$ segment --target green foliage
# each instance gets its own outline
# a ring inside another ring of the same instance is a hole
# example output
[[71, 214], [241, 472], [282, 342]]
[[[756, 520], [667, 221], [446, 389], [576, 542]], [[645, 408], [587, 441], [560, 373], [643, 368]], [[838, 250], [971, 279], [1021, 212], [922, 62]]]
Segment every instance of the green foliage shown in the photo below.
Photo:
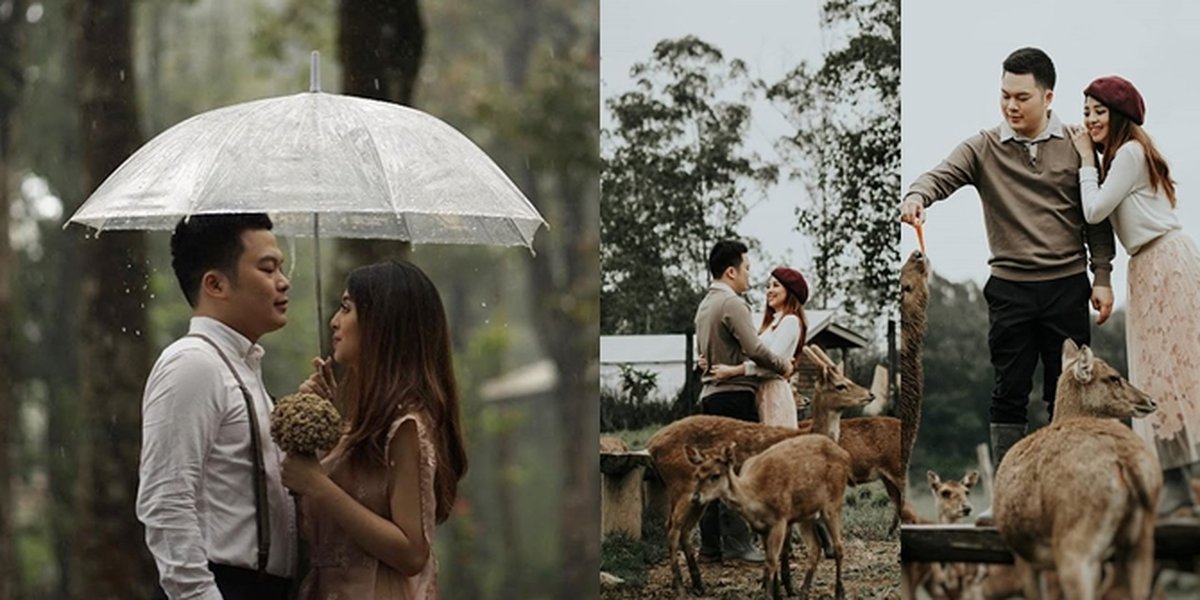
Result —
[[657, 373], [651, 371], [638, 369], [630, 365], [624, 364], [619, 366], [622, 389], [627, 398], [635, 402], [645, 402], [657, 388]]
[[707, 253], [717, 240], [739, 237], [736, 228], [748, 210], [746, 196], [776, 181], [779, 168], [742, 149], [751, 118], [747, 102], [755, 92], [746, 75], [746, 65], [740, 60], [727, 60], [719, 49], [693, 36], [658, 42], [649, 61], [632, 66], [635, 89], [605, 101], [617, 126], [603, 133], [601, 231], [604, 243], [601, 249], [601, 332], [611, 334], [682, 333], [691, 326], [694, 308], [703, 294], [709, 278], [706, 267]]
[[824, 4], [822, 27], [844, 42], [825, 55], [823, 63], [817, 68], [801, 63], [779, 82], [764, 86], [768, 97], [780, 106], [797, 131], [779, 142], [780, 150], [797, 165], [789, 175], [805, 182], [811, 203], [797, 209], [798, 230], [814, 239], [815, 306], [839, 306], [860, 327], [894, 311], [899, 267], [899, 230], [894, 208], [899, 190], [900, 144], [900, 33], [898, 0], [830, 0]]

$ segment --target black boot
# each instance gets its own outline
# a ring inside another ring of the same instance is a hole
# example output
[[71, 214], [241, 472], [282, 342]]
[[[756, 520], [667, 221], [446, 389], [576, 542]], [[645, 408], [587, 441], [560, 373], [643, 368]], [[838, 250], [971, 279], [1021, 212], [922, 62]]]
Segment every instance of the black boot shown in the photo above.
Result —
[[723, 548], [722, 558], [728, 560], [738, 560], [751, 563], [760, 564], [765, 561], [765, 556], [754, 544], [754, 534], [744, 520], [734, 511], [721, 504], [721, 539]]
[[[998, 468], [1009, 449], [1026, 435], [1027, 426], [1023, 424], [993, 423], [990, 426], [990, 435], [992, 451], [992, 458], [993, 476], [998, 472]], [[976, 520], [976, 526], [994, 526], [993, 506], [990, 506], [979, 515]]]

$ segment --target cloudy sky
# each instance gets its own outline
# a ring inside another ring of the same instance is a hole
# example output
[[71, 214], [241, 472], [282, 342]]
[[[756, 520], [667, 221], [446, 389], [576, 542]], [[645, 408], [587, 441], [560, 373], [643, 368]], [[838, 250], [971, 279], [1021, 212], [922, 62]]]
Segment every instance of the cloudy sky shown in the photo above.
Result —
[[[820, 2], [813, 0], [753, 0], [736, 2], [704, 0], [601, 0], [601, 96], [604, 101], [634, 88], [628, 72], [634, 63], [648, 61], [655, 44], [664, 39], [694, 35], [720, 49], [727, 59], [740, 58], [748, 64], [751, 77], [774, 83], [803, 60], [820, 63], [824, 43], [818, 23]], [[746, 199], [755, 206], [742, 224], [739, 233], [759, 239], [770, 257], [803, 269], [809, 268], [811, 253], [807, 241], [794, 230], [794, 209], [807, 198], [803, 186], [796, 182], [784, 181], [767, 189], [766, 198], [752, 197]], [[773, 146], [775, 140], [793, 130], [778, 111], [766, 100], [751, 104], [753, 115], [747, 149], [775, 163], [780, 160]], [[753, 265], [753, 281], [764, 284], [771, 265]], [[607, 129], [612, 125], [606, 111], [602, 106], [601, 124]]]
[[[1095, 77], [1117, 73], [1134, 82], [1146, 100], [1147, 112], [1145, 127], [1171, 165], [1179, 197], [1178, 213], [1193, 240], [1200, 232], [1200, 76], [1191, 64], [1200, 53], [1200, 4], [1158, 0], [1132, 5], [1112, 0], [983, 3], [946, 0], [905, 0], [902, 4], [902, 97], [903, 153], [902, 180], [905, 189], [921, 173], [935, 166], [963, 139], [1000, 123], [999, 88], [1002, 61], [1010, 51], [1023, 46], [1038, 46], [1047, 52], [1056, 63], [1058, 78], [1053, 108], [1065, 123], [1081, 122], [1082, 90]], [[929, 209], [925, 238], [935, 270], [951, 280], [986, 281], [988, 252], [977, 193], [969, 187]], [[1124, 306], [1126, 257], [1120, 247], [1114, 273], [1114, 285], [1119, 307]], [[911, 228], [904, 227], [901, 251], [904, 257], [916, 244]]]

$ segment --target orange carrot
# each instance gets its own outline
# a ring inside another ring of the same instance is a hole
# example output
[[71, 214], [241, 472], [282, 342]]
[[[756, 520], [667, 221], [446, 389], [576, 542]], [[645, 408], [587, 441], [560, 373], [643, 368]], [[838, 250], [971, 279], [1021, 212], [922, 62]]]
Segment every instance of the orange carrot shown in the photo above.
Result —
[[920, 250], [922, 254], [926, 254], [926, 248], [923, 230], [923, 226], [920, 222], [913, 225], [915, 230]]

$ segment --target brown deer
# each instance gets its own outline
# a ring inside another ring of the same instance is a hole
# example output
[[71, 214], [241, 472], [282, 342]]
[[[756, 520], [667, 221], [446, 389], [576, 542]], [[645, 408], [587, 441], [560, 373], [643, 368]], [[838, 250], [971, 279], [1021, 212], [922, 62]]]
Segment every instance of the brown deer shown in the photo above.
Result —
[[781, 599], [780, 582], [793, 595], [790, 574], [785, 549], [791, 523], [800, 523], [802, 536], [806, 549], [807, 569], [799, 597], [807, 598], [821, 555], [817, 534], [817, 519], [822, 519], [827, 526], [833, 542], [835, 566], [835, 598], [842, 600], [845, 596], [842, 574], [843, 550], [841, 526], [841, 513], [849, 472], [850, 454], [827, 436], [810, 434], [786, 439], [747, 459], [737, 473], [736, 443], [730, 442], [722, 451], [705, 454], [690, 446], [685, 448], [688, 459], [695, 466], [693, 503], [700, 505], [718, 499], [738, 512], [754, 530], [762, 535], [766, 560], [763, 583], [776, 600]]
[[1056, 409], [1051, 423], [1014, 445], [998, 467], [993, 494], [997, 530], [1014, 553], [1016, 565], [1023, 575], [1026, 597], [1038, 597], [1038, 572], [1054, 570], [1063, 593], [1074, 600], [1091, 600], [1100, 594], [1103, 560], [1112, 556], [1116, 584], [1126, 588], [1122, 596], [1141, 599], [1150, 597], [1153, 571], [1155, 511], [1163, 483], [1159, 462], [1144, 442], [1117, 419], [1146, 416], [1157, 408], [1146, 394], [1130, 385], [1118, 372], [1085, 347], [1079, 348], [1069, 338], [1063, 345], [1063, 371], [1058, 381]]
[[[812, 432], [813, 422], [801, 423], [800, 430], [770, 426], [723, 417], [697, 415], [682, 419], [662, 428], [648, 440], [647, 447], [656, 471], [664, 484], [667, 501], [667, 544], [673, 584], [677, 592], [682, 595], [682, 578], [677, 555], [682, 548], [694, 591], [702, 595], [703, 586], [690, 535], [698, 522], [705, 506], [693, 503], [695, 467], [683, 449], [690, 446], [700, 451], [710, 452], [721, 451], [730, 441], [735, 443], [735, 459], [738, 464], [783, 440]], [[852, 453], [851, 474], [899, 481], [899, 422], [894, 418], [895, 426], [891, 432], [873, 422], [883, 418], [840, 420], [841, 411], [871, 402], [872, 393], [845, 377], [817, 347], [810, 345], [802, 351], [821, 367], [813, 400], [814, 415], [822, 415], [818, 424], [828, 432], [840, 431], [840, 444]], [[851, 424], [863, 420], [865, 426]]]
[[929, 280], [931, 273], [927, 257], [918, 250], [914, 250], [900, 271], [901, 295], [900, 307], [901, 325], [900, 372], [900, 392], [897, 409], [901, 424], [901, 471], [904, 476], [900, 488], [904, 494], [907, 490], [907, 474], [920, 423], [923, 394], [923, 381], [922, 354], [926, 328], [929, 293]]
[[[905, 598], [915, 598], [916, 589], [923, 587], [932, 599], [963, 598], [979, 578], [976, 569], [965, 564], [917, 563], [908, 563], [903, 566], [904, 574]], [[931, 470], [927, 474], [927, 479], [934, 496], [937, 512], [937, 524], [954, 524], [971, 513], [972, 509], [969, 497], [971, 488], [978, 482], [979, 475], [977, 471], [971, 471], [960, 480], [941, 480], [938, 474]], [[907, 503], [903, 522], [910, 524], [932, 524], [929, 520], [919, 517]]]

